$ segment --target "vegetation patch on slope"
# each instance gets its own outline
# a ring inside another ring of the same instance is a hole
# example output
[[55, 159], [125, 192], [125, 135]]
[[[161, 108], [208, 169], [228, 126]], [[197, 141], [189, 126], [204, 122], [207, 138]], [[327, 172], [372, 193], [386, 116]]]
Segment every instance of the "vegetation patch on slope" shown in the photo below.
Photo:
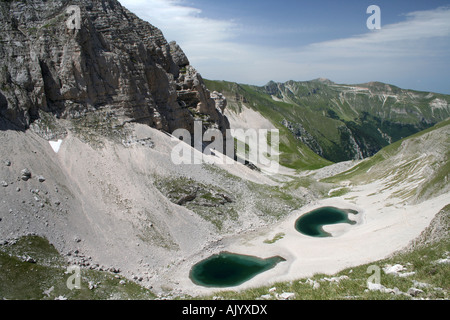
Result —
[[81, 280], [80, 282], [81, 288], [69, 290], [67, 282], [74, 283], [69, 278], [75, 275], [67, 270], [69, 264], [46, 239], [36, 236], [26, 236], [13, 241], [4, 241], [0, 248], [0, 299], [15, 300], [101, 300], [118, 299], [122, 300], [135, 299], [152, 299], [156, 297], [152, 292], [116, 274], [110, 272], [93, 270], [84, 267], [80, 269]]

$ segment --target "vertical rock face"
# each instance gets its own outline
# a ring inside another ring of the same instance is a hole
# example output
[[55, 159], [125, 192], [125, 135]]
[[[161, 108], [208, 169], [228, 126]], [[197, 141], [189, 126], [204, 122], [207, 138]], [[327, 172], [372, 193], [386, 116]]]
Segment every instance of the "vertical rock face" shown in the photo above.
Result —
[[[53, 114], [60, 118], [73, 119], [98, 110], [110, 110], [119, 120], [143, 123], [170, 132], [181, 127], [192, 132], [195, 118], [200, 117], [207, 120], [210, 127], [216, 127], [224, 132], [229, 127], [228, 122], [205, 86], [201, 77], [190, 64], [186, 56], [176, 43], [168, 43], [159, 29], [139, 19], [115, 0], [28, 0], [24, 1], [0, 1], [0, 60], [2, 64], [0, 72], [0, 116], [8, 120], [21, 129], [27, 129], [32, 122], [38, 118], [40, 110]], [[69, 6], [77, 6], [80, 10], [80, 26], [70, 25], [76, 12], [68, 11]]]

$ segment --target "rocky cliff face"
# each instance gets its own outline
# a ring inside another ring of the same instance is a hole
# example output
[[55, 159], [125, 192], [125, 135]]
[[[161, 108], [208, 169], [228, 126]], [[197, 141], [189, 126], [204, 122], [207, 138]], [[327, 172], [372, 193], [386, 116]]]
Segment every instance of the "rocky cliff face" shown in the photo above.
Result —
[[[76, 119], [90, 113], [105, 112], [123, 122], [137, 122], [170, 132], [179, 128], [184, 128], [192, 132], [194, 120], [199, 119], [206, 121], [208, 127], [215, 127], [224, 132], [229, 126], [227, 119], [223, 115], [224, 100], [217, 95], [212, 98], [199, 73], [191, 66], [187, 57], [175, 42], [168, 43], [159, 29], [139, 19], [115, 0], [72, 0], [29, 0], [25, 1], [0, 1], [0, 60], [2, 64], [0, 72], [0, 115], [20, 129], [27, 129], [43, 112], [63, 119]], [[80, 14], [79, 25], [69, 25], [76, 20], [76, 11], [68, 11], [69, 6], [78, 6]]]

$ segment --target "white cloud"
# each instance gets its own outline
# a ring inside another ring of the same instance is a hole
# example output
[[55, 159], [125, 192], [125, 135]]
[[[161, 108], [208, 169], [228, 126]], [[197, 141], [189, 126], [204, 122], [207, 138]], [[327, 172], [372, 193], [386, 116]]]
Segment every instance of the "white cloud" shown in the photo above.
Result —
[[176, 40], [186, 53], [191, 62], [205, 78], [229, 80], [244, 83], [263, 84], [269, 81], [305, 80], [321, 77], [327, 77], [335, 81], [351, 83], [376, 80], [389, 82], [400, 85], [413, 87], [419, 76], [423, 86], [428, 77], [442, 77], [442, 73], [450, 68], [450, 7], [440, 8], [433, 10], [412, 12], [405, 15], [405, 21], [387, 25], [382, 25], [382, 29], [351, 37], [316, 43], [297, 48], [266, 45], [251, 45], [244, 43], [238, 43], [236, 39], [243, 27], [234, 21], [203, 18], [201, 10], [185, 5], [182, 0], [119, 0], [124, 6], [162, 30], [168, 41]]
[[381, 54], [386, 54], [390, 57], [399, 55], [404, 56], [416, 55], [423, 52], [419, 42], [431, 39], [443, 38], [448, 41], [450, 34], [450, 9], [438, 9], [430, 11], [415, 12], [407, 14], [407, 21], [384, 26], [381, 30], [378, 30], [354, 37], [313, 44], [305, 49], [315, 53], [331, 50], [333, 56], [351, 57], [362, 53], [377, 56]]
[[[399, 81], [411, 85], [414, 78], [438, 77], [443, 75], [444, 70], [448, 70], [450, 58], [450, 8], [439, 8], [441, 9], [408, 13], [406, 21], [383, 26], [381, 30], [377, 30], [353, 37], [311, 44], [303, 48], [299, 48], [299, 54], [292, 53], [285, 59], [293, 60], [297, 58], [303, 61], [308, 61], [316, 68], [315, 72], [324, 72], [321, 74], [333, 78], [348, 82], [376, 80], [389, 81]], [[431, 64], [440, 65], [440, 67], [432, 68]]]
[[225, 41], [231, 38], [233, 34], [231, 31], [235, 27], [234, 23], [230, 21], [209, 19], [200, 16], [202, 11], [196, 8], [185, 6], [181, 0], [119, 0], [121, 4], [141, 18], [149, 22], [158, 28], [162, 30], [168, 41], [174, 40], [182, 44], [189, 46], [195, 46], [203, 44], [209, 41], [217, 42], [220, 41]]

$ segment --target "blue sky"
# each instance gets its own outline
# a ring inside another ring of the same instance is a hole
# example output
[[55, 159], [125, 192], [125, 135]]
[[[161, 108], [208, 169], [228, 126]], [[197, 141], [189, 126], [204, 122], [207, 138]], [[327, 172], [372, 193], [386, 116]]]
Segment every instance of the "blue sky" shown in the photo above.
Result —
[[[321, 77], [328, 78], [339, 83], [362, 83], [372, 81], [382, 81], [404, 88], [445, 93], [450, 94], [450, 1], [358, 0], [341, 1], [323, 0], [312, 1], [292, 0], [280, 0], [276, 1], [258, 0], [119, 0], [124, 6], [162, 30], [167, 40], [176, 40], [186, 53], [192, 65], [201, 73], [204, 78], [262, 85], [271, 80], [282, 82], [290, 80], [309, 80]], [[367, 30], [366, 22], [370, 15], [366, 13], [367, 6], [377, 4], [381, 10], [381, 30]]]

